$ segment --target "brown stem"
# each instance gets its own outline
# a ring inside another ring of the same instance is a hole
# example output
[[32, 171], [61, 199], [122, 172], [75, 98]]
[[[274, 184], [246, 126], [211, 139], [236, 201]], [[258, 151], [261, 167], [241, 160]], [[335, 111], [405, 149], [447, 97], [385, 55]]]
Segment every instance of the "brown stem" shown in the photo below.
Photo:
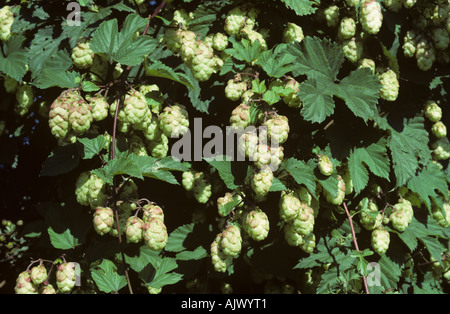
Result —
[[[347, 215], [349, 222], [351, 228], [354, 245], [356, 249], [359, 253], [359, 247], [356, 238], [356, 236], [353, 224], [352, 218], [347, 207], [346, 203], [344, 201], [343, 205]], [[363, 275], [363, 280], [366, 294], [369, 294], [369, 290], [366, 277], [364, 276]]]

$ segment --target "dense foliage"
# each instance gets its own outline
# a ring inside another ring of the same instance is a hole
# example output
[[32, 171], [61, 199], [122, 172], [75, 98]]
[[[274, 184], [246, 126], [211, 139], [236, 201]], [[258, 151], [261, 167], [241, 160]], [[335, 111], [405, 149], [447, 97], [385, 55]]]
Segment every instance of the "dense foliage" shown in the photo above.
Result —
[[286, 0], [240, 1], [185, 0], [161, 1], [127, 0], [30, 1], [6, 0], [0, 11], [0, 139], [1, 203], [0, 252], [0, 288], [3, 293], [333, 293], [448, 293], [450, 276], [449, 140], [446, 127], [449, 121], [450, 5], [449, 0]]

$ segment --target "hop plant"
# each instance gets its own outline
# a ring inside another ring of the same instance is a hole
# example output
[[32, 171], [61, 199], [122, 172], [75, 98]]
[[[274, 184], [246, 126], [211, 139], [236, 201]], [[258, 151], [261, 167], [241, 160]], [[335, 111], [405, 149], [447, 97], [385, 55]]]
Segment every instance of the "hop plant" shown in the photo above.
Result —
[[[371, 231], [381, 226], [383, 219], [383, 218], [382, 214], [378, 212], [378, 206], [374, 203], [370, 201], [369, 200], [368, 205], [366, 211], [362, 211], [361, 213], [360, 220], [365, 229]], [[358, 204], [361, 208], [362, 204], [362, 203]]]
[[94, 57], [94, 53], [90, 47], [89, 43], [87, 42], [79, 42], [72, 50], [71, 56], [75, 66], [80, 69], [87, 69], [91, 67], [93, 63]]
[[313, 231], [315, 222], [314, 211], [311, 207], [306, 204], [307, 203], [300, 203], [300, 208], [298, 214], [294, 219], [292, 222], [293, 227], [296, 233], [301, 234], [299, 235], [305, 236], [309, 234]]
[[245, 217], [244, 225], [244, 229], [251, 238], [256, 241], [261, 241], [265, 239], [268, 235], [269, 231], [269, 220], [267, 216], [263, 211], [257, 208], [249, 212]]
[[258, 144], [259, 140], [258, 136], [256, 132], [252, 132], [248, 131], [250, 132], [246, 132], [239, 136], [238, 145], [238, 150], [241, 155], [247, 157], [253, 157], [254, 153], [256, 152], [256, 148]]
[[114, 224], [114, 217], [113, 210], [109, 207], [98, 207], [95, 211], [93, 217], [93, 223], [95, 231], [99, 234], [102, 235], [108, 234], [111, 230]]
[[274, 143], [281, 144], [285, 143], [288, 138], [289, 130], [290, 132], [289, 122], [287, 117], [283, 115], [276, 115], [265, 121], [261, 126], [267, 127], [267, 133], [271, 141], [271, 144], [274, 145]]
[[17, 103], [15, 110], [19, 116], [23, 116], [28, 112], [34, 101], [34, 94], [32, 86], [24, 83], [17, 88], [15, 93], [16, 97]]
[[6, 5], [7, 6], [3, 6], [0, 10], [0, 39], [4, 42], [8, 41], [8, 40], [11, 36], [11, 29], [12, 25], [14, 22], [14, 16], [10, 6]]
[[334, 205], [341, 205], [345, 197], [345, 193], [346, 189], [345, 183], [342, 177], [343, 176], [338, 175], [337, 177], [338, 181], [338, 189], [336, 197], [332, 197], [334, 196], [329, 191], [324, 189], [323, 192], [325, 197], [328, 202]]
[[14, 290], [16, 294], [38, 294], [38, 287], [33, 282], [31, 278], [31, 275], [29, 271], [24, 271], [19, 274], [15, 285]]
[[232, 264], [233, 257], [228, 255], [223, 252], [221, 246], [222, 234], [218, 234], [210, 246], [211, 259], [214, 269], [218, 272], [225, 273], [229, 266], [233, 265]]
[[414, 212], [411, 202], [404, 198], [400, 198], [397, 204], [394, 205], [393, 209], [389, 218], [392, 223], [393, 227], [398, 231], [403, 232], [407, 228], [409, 224], [412, 220]]
[[232, 128], [236, 130], [243, 129], [250, 125], [250, 107], [246, 104], [242, 103], [239, 105], [232, 111], [231, 116], [229, 121]]
[[381, 6], [378, 1], [374, 0], [362, 0], [361, 2], [360, 21], [364, 30], [371, 34], [376, 34], [380, 31], [382, 24], [383, 20], [383, 16]]
[[445, 125], [442, 121], [436, 121], [432, 126], [431, 130], [433, 134], [436, 138], [442, 138], [446, 136], [447, 136], [447, 129]]
[[194, 186], [195, 176], [195, 171], [190, 170], [188, 171], [184, 171], [182, 174], [182, 185], [186, 191], [190, 191], [192, 190]]
[[42, 264], [37, 266], [36, 266], [31, 269], [30, 276], [32, 281], [35, 285], [39, 285], [43, 283], [47, 278], [47, 271], [44, 265]]
[[56, 282], [58, 289], [61, 293], [67, 293], [71, 292], [74, 287], [76, 283], [76, 268], [75, 263], [71, 262], [67, 262], [58, 265], [56, 273]]
[[341, 45], [342, 47], [342, 51], [344, 55], [350, 62], [355, 63], [361, 58], [363, 51], [363, 47], [362, 43], [359, 39], [355, 37], [351, 37], [350, 39], [347, 39], [343, 41]]
[[214, 56], [214, 51], [212, 47], [200, 41], [196, 44], [193, 58], [186, 62], [189, 68], [192, 70], [194, 78], [201, 82], [209, 80], [212, 74], [216, 73], [222, 68], [223, 64], [223, 60], [215, 54]]
[[288, 105], [288, 107], [299, 108], [301, 105], [301, 101], [297, 94], [298, 94], [299, 90], [300, 83], [293, 78], [291, 77], [287, 77], [287, 80], [284, 86], [285, 88], [289, 88], [293, 91], [282, 97], [284, 103]]
[[159, 88], [157, 84], [152, 84], [150, 85], [142, 85], [139, 87], [139, 91], [143, 94], [150, 106], [151, 112], [156, 114], [160, 113], [162, 109], [162, 105], [164, 101], [164, 97]]
[[213, 39], [212, 46], [215, 50], [222, 51], [226, 49], [228, 45], [228, 36], [220, 32], [214, 34]]
[[239, 227], [235, 225], [229, 225], [222, 233], [222, 237], [220, 242], [220, 246], [223, 253], [234, 258], [236, 258], [240, 254], [242, 246], [242, 240], [241, 231]]
[[394, 101], [397, 99], [399, 92], [399, 82], [397, 76], [397, 75], [393, 70], [389, 69], [388, 70], [384, 72], [379, 75], [380, 83], [381, 83], [380, 94], [381, 98], [382, 98], [388, 101]]
[[253, 156], [253, 162], [257, 169], [264, 169], [269, 166], [271, 165], [272, 158], [271, 149], [267, 144], [258, 144], [256, 147], [255, 152]]
[[188, 131], [189, 125], [188, 113], [184, 106], [180, 105], [174, 105], [165, 107], [159, 116], [159, 124], [160, 128], [165, 136], [169, 138], [174, 137], [178, 137], [184, 135]]
[[140, 92], [136, 90], [131, 90], [125, 95], [123, 103], [123, 109], [124, 117], [123, 122], [131, 124], [135, 129], [139, 130], [143, 130], [143, 123], [147, 120], [151, 119], [151, 112], [148, 105], [144, 95]]
[[417, 32], [413, 30], [408, 30], [405, 35], [403, 39], [403, 43], [402, 47], [404, 56], [408, 58], [411, 58], [415, 56], [416, 50], [417, 45], [420, 38], [419, 34], [417, 34]]
[[159, 251], [163, 249], [166, 245], [168, 240], [168, 236], [167, 229], [165, 225], [160, 218], [152, 218], [143, 224], [143, 237], [146, 243], [151, 250], [155, 251]]
[[100, 95], [95, 95], [97, 96], [90, 97], [86, 97], [88, 102], [88, 105], [91, 107], [92, 117], [94, 121], [101, 121], [108, 117], [109, 110], [110, 106], [108, 102], [106, 101], [105, 97]]
[[89, 77], [92, 82], [96, 83], [100, 83], [104, 82], [107, 78], [108, 73], [109, 63], [106, 57], [102, 54], [95, 54], [92, 65], [89, 69]]
[[91, 107], [83, 100], [78, 103], [79, 104], [74, 105], [70, 108], [69, 115], [68, 119], [70, 124], [71, 129], [78, 135], [82, 134], [86, 132], [90, 129], [93, 118]]
[[75, 91], [68, 90], [61, 93], [59, 97], [51, 104], [49, 114], [49, 125], [51, 133], [58, 139], [64, 139], [68, 134], [70, 130], [69, 115], [73, 104], [79, 102], [79, 94]]
[[253, 44], [256, 40], [258, 42], [260, 47], [262, 51], [268, 50], [268, 46], [266, 41], [263, 35], [259, 32], [255, 30], [250, 26], [246, 25], [248, 26], [244, 27], [241, 31], [241, 34], [246, 38]]
[[321, 154], [318, 158], [319, 158], [318, 163], [319, 170], [323, 175], [330, 176], [334, 171], [334, 167], [329, 157], [326, 155]]
[[295, 41], [300, 42], [304, 39], [304, 35], [303, 30], [299, 25], [289, 22], [283, 32], [283, 41], [286, 43], [291, 43]]
[[53, 285], [48, 283], [44, 283], [39, 289], [39, 294], [55, 294], [57, 293], [56, 290]]
[[344, 39], [349, 39], [356, 35], [356, 23], [354, 19], [350, 17], [345, 17], [341, 19], [339, 26], [339, 36]]
[[126, 224], [125, 234], [126, 234], [127, 241], [133, 243], [139, 243], [143, 238], [143, 227], [144, 223], [143, 220], [138, 217], [132, 216], [127, 219]]
[[228, 12], [227, 16], [226, 16], [224, 29], [227, 34], [231, 36], [239, 34], [241, 30], [245, 25], [247, 19], [246, 12], [239, 7], [235, 7]]
[[435, 101], [431, 100], [427, 100], [424, 114], [426, 118], [427, 118], [432, 122], [437, 122], [441, 120], [442, 116], [442, 110], [441, 108]]
[[436, 160], [445, 160], [450, 158], [450, 142], [448, 138], [446, 137], [442, 137], [435, 141], [432, 145], [433, 154]]
[[427, 39], [423, 38], [418, 41], [418, 43], [416, 49], [416, 53], [415, 55], [417, 63], [418, 68], [423, 71], [427, 71], [430, 70], [433, 64], [436, 59], [436, 54], [434, 46], [427, 40]]
[[304, 252], [309, 254], [312, 253], [316, 245], [316, 239], [314, 234], [313, 233], [309, 233], [309, 234], [304, 237], [303, 236], [303, 241], [299, 246]]
[[304, 242], [302, 234], [298, 233], [294, 227], [292, 223], [286, 223], [283, 230], [286, 243], [291, 246], [297, 247]]
[[223, 208], [222, 207], [231, 202], [235, 199], [239, 202], [238, 203], [236, 206], [237, 208], [241, 208], [243, 206], [242, 197], [240, 194], [237, 194], [233, 196], [233, 194], [229, 192], [228, 192], [223, 196], [218, 198], [217, 201], [217, 206], [218, 212], [221, 216], [225, 216], [225, 212], [221, 210]]
[[385, 229], [381, 227], [380, 228], [374, 229], [371, 233], [371, 245], [375, 252], [379, 254], [380, 255], [384, 255], [388, 249], [389, 248], [390, 240], [390, 236], [389, 232]]
[[202, 172], [197, 172], [194, 176], [194, 182], [192, 190], [194, 197], [199, 203], [204, 204], [207, 202], [212, 194], [212, 185], [208, 177]]
[[254, 192], [256, 196], [256, 201], [260, 201], [264, 200], [268, 193], [272, 185], [274, 176], [272, 172], [269, 168], [264, 168], [254, 174], [252, 178], [251, 185], [252, 189]]
[[443, 205], [443, 210], [441, 210], [441, 208], [435, 204], [434, 203], [431, 209], [433, 218], [444, 228], [448, 227], [450, 223], [450, 203], [446, 202]]
[[159, 219], [163, 222], [164, 222], [164, 213], [162, 208], [158, 205], [154, 203], [151, 203], [144, 206], [143, 207], [143, 217], [142, 219], [144, 223], [148, 222], [149, 220], [154, 218]]
[[326, 22], [328, 27], [334, 27], [338, 25], [339, 21], [339, 7], [336, 5], [331, 5], [325, 9], [324, 12]]
[[280, 195], [279, 206], [279, 212], [280, 218], [284, 220], [286, 222], [292, 222], [298, 215], [302, 206], [300, 199], [294, 195], [284, 192], [283, 191], [281, 197]]
[[229, 79], [225, 88], [225, 97], [233, 101], [239, 100], [244, 92], [247, 90], [247, 83], [244, 81], [237, 81], [234, 79]]

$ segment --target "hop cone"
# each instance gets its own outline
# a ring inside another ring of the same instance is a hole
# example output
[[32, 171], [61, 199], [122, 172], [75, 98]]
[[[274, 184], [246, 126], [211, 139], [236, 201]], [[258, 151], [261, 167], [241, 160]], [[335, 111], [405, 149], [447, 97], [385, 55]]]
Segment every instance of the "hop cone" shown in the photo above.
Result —
[[95, 211], [93, 218], [94, 229], [95, 229], [98, 234], [103, 235], [104, 235], [110, 232], [114, 224], [114, 216], [113, 211], [111, 208], [107, 207], [98, 207]]
[[381, 85], [380, 93], [382, 98], [388, 101], [394, 101], [397, 99], [399, 91], [399, 82], [397, 76], [397, 75], [393, 70], [389, 69], [389, 70], [383, 73], [379, 76]]
[[58, 265], [56, 273], [56, 280], [57, 286], [60, 292], [65, 293], [67, 293], [71, 292], [75, 285], [76, 281], [76, 276], [75, 263], [69, 262], [67, 263], [63, 263], [59, 265]]
[[296, 231], [292, 223], [286, 223], [284, 227], [284, 236], [287, 244], [291, 246], [298, 246], [303, 243], [303, 235], [297, 232]]
[[73, 48], [71, 56], [75, 66], [80, 69], [87, 69], [91, 67], [93, 63], [94, 57], [94, 53], [90, 48], [89, 43], [78, 43], [76, 47]]
[[91, 108], [88, 104], [83, 101], [76, 105], [71, 107], [69, 114], [69, 122], [72, 130], [77, 134], [82, 134], [86, 132], [90, 129], [91, 123], [93, 121], [93, 117]]
[[184, 135], [188, 130], [189, 124], [188, 113], [184, 107], [180, 105], [171, 106], [165, 107], [159, 116], [159, 125], [164, 135], [169, 138], [174, 137], [178, 137]]
[[134, 90], [128, 92], [124, 99], [124, 105], [123, 110], [124, 114], [124, 118], [123, 122], [131, 124], [135, 129], [140, 130], [142, 129], [143, 123], [145, 121], [151, 117], [151, 112], [148, 105], [144, 95], [138, 91]]
[[257, 201], [258, 200], [263, 200], [264, 198], [268, 193], [272, 185], [273, 180], [274, 176], [272, 172], [269, 168], [266, 168], [254, 174], [251, 183], [252, 190], [255, 192]]
[[230, 126], [234, 128], [235, 129], [244, 129], [248, 126], [250, 125], [250, 108], [248, 105], [244, 104], [240, 104], [232, 111], [231, 116], [229, 122], [230, 122]]
[[299, 199], [295, 196], [291, 194], [286, 193], [282, 193], [279, 203], [279, 214], [282, 219], [286, 222], [291, 222], [296, 218], [299, 213], [301, 207], [301, 203]]
[[428, 100], [426, 104], [425, 110], [424, 114], [426, 118], [427, 118], [432, 122], [437, 122], [441, 120], [442, 116], [442, 110], [440, 106], [435, 102], [431, 100]]
[[314, 215], [314, 210], [309, 206], [305, 203], [300, 203], [300, 209], [298, 215], [293, 219], [292, 224], [296, 232], [302, 235], [307, 235], [313, 231], [314, 227], [315, 220]]
[[146, 222], [143, 226], [143, 237], [146, 243], [151, 250], [155, 251], [159, 251], [163, 249], [166, 245], [168, 240], [168, 236], [167, 229], [165, 225], [160, 218], [153, 218]]
[[88, 100], [90, 108], [91, 106], [93, 120], [98, 121], [104, 120], [108, 115], [110, 106], [109, 104], [103, 96], [99, 95], [98, 96], [90, 97]]
[[[375, 229], [381, 226], [383, 218], [383, 216], [378, 212], [378, 208], [376, 204], [372, 202], [369, 202], [368, 205], [367, 211], [365, 211], [361, 212], [361, 222], [365, 228], [366, 229], [370, 231]], [[375, 218], [372, 216], [375, 215]]]
[[32, 282], [37, 285], [38, 285], [44, 282], [47, 278], [47, 271], [44, 265], [38, 265], [40, 266], [36, 266], [31, 269], [31, 274], [30, 274]]
[[269, 119], [265, 121], [265, 122], [261, 125], [267, 127], [267, 132], [272, 144], [275, 143], [281, 144], [286, 142], [290, 130], [289, 126], [288, 117], [280, 115], [276, 115], [276, 116]]
[[16, 280], [16, 282], [14, 290], [16, 294], [37, 294], [38, 290], [37, 286], [33, 283], [31, 277], [30, 272], [26, 271], [22, 272], [21, 272]]
[[362, 4], [360, 15], [360, 20], [364, 30], [371, 34], [377, 34], [381, 28], [383, 20], [383, 16], [380, 4], [375, 0], [363, 0], [361, 4]]
[[239, 81], [241, 82], [237, 82], [233, 79], [229, 79], [225, 88], [225, 97], [232, 101], [236, 101], [240, 99], [243, 94], [247, 89], [247, 83], [245, 82]]
[[344, 181], [340, 175], [338, 175], [338, 187], [337, 196], [335, 197], [333, 197], [331, 193], [326, 190], [323, 190], [323, 192], [328, 202], [334, 205], [341, 205], [345, 197], [346, 186]]
[[324, 175], [329, 176], [334, 172], [334, 168], [332, 163], [327, 155], [320, 155], [319, 158], [318, 165], [320, 172]]
[[143, 208], [143, 216], [142, 220], [145, 222], [147, 222], [152, 219], [154, 218], [159, 219], [163, 222], [164, 222], [164, 213], [161, 207], [153, 203], [152, 203], [145, 205]]
[[380, 255], [381, 255], [385, 254], [389, 247], [390, 241], [390, 235], [388, 231], [383, 228], [377, 228], [379, 229], [374, 229], [371, 234], [371, 244], [374, 251]]
[[304, 36], [303, 30], [301, 27], [294, 23], [288, 23], [287, 27], [286, 28], [283, 32], [283, 41], [286, 43], [291, 43], [295, 41], [301, 42], [303, 40]]
[[57, 293], [56, 290], [52, 284], [47, 284], [49, 283], [45, 284], [39, 288], [39, 294], [55, 294]]
[[139, 218], [134, 216], [127, 218], [126, 227], [126, 232], [125, 230], [126, 237], [128, 242], [137, 243], [139, 243], [143, 238], [143, 228], [144, 222]]
[[268, 236], [269, 230], [269, 221], [267, 215], [263, 211], [259, 210], [253, 210], [246, 215], [244, 223], [244, 229], [247, 233], [253, 240], [260, 241], [264, 240]]
[[21, 84], [16, 90], [16, 96], [17, 104], [15, 108], [15, 110], [20, 116], [24, 116], [28, 111], [34, 100], [34, 94], [32, 86], [27, 84]]
[[235, 258], [238, 256], [241, 251], [242, 245], [242, 239], [241, 232], [238, 226], [230, 225], [222, 232], [222, 239], [220, 243], [223, 253], [232, 257]]
[[218, 234], [210, 246], [211, 259], [214, 269], [218, 272], [224, 273], [227, 269], [232, 263], [233, 257], [230, 256], [225, 254], [221, 249], [221, 245], [220, 245], [222, 237], [222, 234]]

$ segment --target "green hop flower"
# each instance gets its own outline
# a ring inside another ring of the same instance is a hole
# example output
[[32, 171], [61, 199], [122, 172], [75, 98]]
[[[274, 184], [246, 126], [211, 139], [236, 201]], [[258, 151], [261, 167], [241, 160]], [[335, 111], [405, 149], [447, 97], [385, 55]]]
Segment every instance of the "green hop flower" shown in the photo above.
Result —
[[233, 101], [239, 100], [243, 94], [247, 89], [247, 83], [244, 81], [237, 81], [234, 79], [229, 79], [225, 88], [225, 97]]
[[38, 289], [36, 285], [32, 282], [31, 275], [29, 271], [23, 271], [25, 272], [21, 272], [16, 280], [16, 283], [14, 288], [15, 294], [38, 294]]
[[346, 189], [345, 183], [343, 179], [340, 175], [337, 176], [338, 180], [338, 187], [337, 196], [333, 197], [331, 193], [327, 190], [323, 189], [323, 193], [326, 198], [326, 200], [330, 203], [334, 205], [341, 205], [345, 197], [345, 193]]
[[[223, 64], [223, 60], [218, 56], [214, 55], [214, 51], [212, 47], [207, 44], [200, 41], [195, 43], [193, 47], [194, 50], [191, 58], [183, 59], [183, 60], [188, 66], [192, 70], [194, 78], [201, 82], [207, 81], [213, 74], [218, 72], [221, 68]], [[181, 48], [183, 49], [185, 45]]]
[[75, 263], [71, 262], [66, 262], [68, 263], [63, 263], [58, 265], [56, 273], [56, 282], [58, 289], [61, 293], [67, 293], [71, 292], [74, 287], [76, 283], [76, 268]]
[[340, 21], [339, 30], [339, 36], [343, 38], [344, 39], [349, 39], [356, 35], [356, 23], [354, 19], [350, 17], [345, 17]]
[[447, 137], [443, 137], [437, 140], [432, 144], [433, 154], [436, 160], [445, 160], [450, 158], [450, 143], [448, 138]]
[[417, 65], [419, 69], [423, 71], [427, 71], [430, 70], [433, 64], [436, 59], [436, 52], [434, 47], [427, 39], [423, 38], [421, 38], [418, 42], [417, 44], [415, 58], [416, 56]]
[[253, 156], [253, 161], [257, 169], [264, 169], [268, 166], [271, 165], [272, 158], [271, 149], [267, 144], [258, 144], [256, 147], [255, 152]]
[[272, 145], [275, 143], [279, 144], [283, 144], [287, 140], [290, 129], [288, 119], [286, 116], [280, 115], [276, 115], [265, 121], [261, 126], [267, 127], [267, 133], [271, 141]]
[[71, 56], [75, 66], [80, 69], [87, 69], [91, 67], [93, 63], [94, 57], [95, 55], [90, 46], [88, 42], [84, 43], [78, 43], [77, 46], [72, 49], [72, 51]]
[[405, 35], [403, 39], [403, 43], [402, 47], [404, 56], [408, 58], [411, 58], [415, 56], [416, 50], [417, 45], [420, 38], [419, 34], [416, 31], [412, 30], [408, 30]]
[[30, 275], [32, 282], [36, 285], [38, 285], [44, 282], [47, 278], [47, 271], [44, 265], [41, 264], [32, 268], [31, 271]]
[[287, 77], [287, 81], [284, 85], [285, 88], [289, 88], [293, 91], [282, 97], [284, 103], [288, 105], [289, 107], [298, 108], [301, 106], [301, 101], [297, 94], [299, 90], [300, 83], [293, 78], [291, 77]]
[[151, 250], [155, 251], [159, 251], [163, 249], [166, 245], [168, 240], [168, 236], [167, 229], [165, 225], [160, 218], [152, 218], [145, 223], [144, 222], [143, 229], [143, 237], [146, 243]]
[[55, 294], [57, 293], [56, 290], [53, 285], [48, 283], [47, 284], [43, 283], [45, 284], [39, 288], [39, 294]]
[[148, 289], [149, 294], [160, 294], [162, 290], [162, 287], [158, 288], [153, 287], [149, 286], [147, 286], [147, 291]]
[[90, 174], [86, 171], [87, 172], [82, 172], [78, 177], [76, 181], [75, 195], [76, 195], [77, 202], [84, 206], [89, 206], [89, 190], [88, 183], [90, 178]]
[[24, 116], [26, 114], [33, 103], [34, 99], [34, 94], [32, 86], [25, 83], [24, 83], [18, 87], [15, 92], [17, 103], [15, 110], [20, 116]]
[[339, 7], [335, 5], [331, 5], [325, 9], [323, 13], [324, 13], [326, 22], [328, 27], [334, 27], [338, 25], [339, 21]]
[[106, 184], [101, 178], [94, 174], [90, 174], [90, 177], [87, 183], [88, 191], [89, 189], [88, 198], [89, 204], [92, 209], [95, 209], [100, 206], [101, 207], [105, 202], [107, 198], [106, 189]]
[[136, 90], [128, 92], [125, 96], [123, 106], [124, 104], [123, 111], [125, 116], [123, 122], [131, 124], [135, 129], [139, 130], [143, 130], [143, 122], [147, 120], [151, 119], [151, 112], [148, 105], [144, 95], [140, 92]]
[[226, 49], [228, 45], [228, 36], [220, 32], [214, 34], [212, 45], [213, 48], [219, 51], [222, 51]]
[[313, 231], [315, 222], [314, 211], [311, 207], [306, 204], [301, 202], [300, 204], [300, 208], [297, 215], [293, 220], [292, 223], [293, 227], [295, 230], [295, 232], [303, 236], [310, 234]]
[[222, 250], [221, 247], [222, 234], [218, 234], [215, 239], [211, 244], [210, 247], [211, 259], [214, 269], [218, 272], [225, 273], [228, 268], [232, 263], [233, 257], [225, 254]]
[[97, 95], [93, 97], [87, 97], [88, 103], [91, 108], [93, 120], [98, 121], [100, 121], [106, 119], [108, 115], [110, 107], [109, 103], [106, 101], [105, 97], [100, 95]]
[[204, 204], [207, 202], [212, 194], [212, 185], [208, 177], [202, 172], [197, 172], [194, 176], [194, 180], [192, 190], [194, 197], [199, 203]]
[[303, 243], [303, 238], [302, 234], [298, 233], [294, 227], [292, 223], [286, 223], [283, 230], [284, 231], [284, 235], [286, 242], [288, 245], [296, 247]]
[[246, 127], [250, 125], [250, 107], [246, 104], [242, 103], [239, 105], [232, 111], [231, 116], [229, 121], [230, 125], [233, 129], [237, 130], [241, 129], [242, 130], [246, 128]]
[[351, 37], [350, 39], [346, 39], [342, 42], [341, 47], [342, 45], [342, 51], [344, 55], [350, 62], [355, 63], [361, 58], [363, 51], [363, 47], [362, 42], [355, 37]]
[[291, 43], [295, 41], [300, 42], [304, 39], [304, 35], [303, 30], [301, 27], [294, 23], [288, 23], [287, 27], [284, 29], [283, 34], [283, 41], [286, 43]]
[[268, 50], [268, 46], [263, 34], [255, 30], [248, 26], [246, 26], [241, 30], [241, 34], [253, 44], [256, 40], [259, 44], [262, 51]]
[[228, 12], [227, 16], [226, 16], [224, 29], [227, 34], [231, 36], [239, 34], [241, 30], [245, 25], [247, 19], [246, 12], [244, 11], [239, 7], [235, 7]]
[[162, 130], [161, 129], [159, 125], [159, 121], [158, 116], [152, 114], [151, 119], [150, 119], [144, 122], [142, 133], [147, 140], [150, 141], [161, 141]]
[[274, 177], [272, 172], [269, 168], [265, 168], [255, 173], [252, 178], [251, 185], [252, 189], [254, 192], [256, 196], [256, 201], [260, 201], [264, 200], [268, 193], [272, 185], [273, 179]]
[[379, 77], [381, 85], [380, 93], [381, 97], [382, 98], [388, 101], [394, 101], [397, 99], [399, 92], [399, 82], [397, 76], [397, 74], [392, 70], [390, 69], [379, 75]]
[[257, 134], [255, 133], [257, 132], [249, 132], [251, 131], [243, 133], [239, 138], [238, 143], [238, 150], [241, 155], [246, 157], [248, 158], [253, 157], [254, 153], [255, 154], [259, 139]]
[[442, 209], [435, 204], [433, 204], [432, 209], [432, 215], [433, 217], [439, 224], [441, 226], [444, 228], [448, 227], [450, 223], [450, 203], [447, 202], [443, 204], [443, 209]]
[[313, 233], [309, 233], [309, 234], [303, 237], [303, 241], [299, 246], [304, 252], [309, 254], [312, 253], [316, 245], [316, 241], [315, 236]]
[[319, 158], [318, 162], [318, 166], [320, 171], [323, 175], [330, 176], [334, 171], [334, 167], [330, 159], [327, 155], [319, 155], [318, 158]]
[[269, 231], [269, 221], [267, 215], [261, 210], [258, 208], [251, 211], [246, 215], [244, 222], [244, 229], [251, 238], [256, 241], [261, 241], [265, 239], [268, 235]]
[[388, 249], [389, 248], [390, 240], [390, 236], [389, 232], [385, 229], [381, 227], [380, 228], [374, 229], [371, 233], [371, 245], [375, 252], [379, 254], [380, 255], [384, 255]]
[[403, 198], [402, 198], [397, 202], [399, 203], [395, 204], [393, 209], [389, 218], [392, 223], [392, 226], [398, 231], [403, 232], [407, 228], [409, 224], [412, 220], [413, 214], [413, 209], [411, 203], [407, 200]]
[[431, 130], [435, 137], [438, 138], [442, 138], [446, 136], [447, 136], [447, 129], [445, 125], [442, 121], [436, 121], [432, 126]]
[[11, 29], [12, 25], [14, 22], [14, 16], [10, 6], [6, 5], [0, 9], [0, 39], [4, 42], [8, 41], [8, 40], [11, 36]]
[[353, 191], [353, 183], [352, 179], [350, 175], [350, 172], [347, 168], [342, 176], [343, 179], [346, 187], [345, 194], [347, 195], [352, 193]]
[[113, 211], [111, 208], [107, 207], [98, 207], [95, 211], [93, 217], [93, 222], [94, 228], [97, 233], [101, 235], [104, 235], [110, 232], [114, 224], [114, 216]]
[[242, 246], [242, 239], [241, 232], [239, 227], [234, 225], [229, 225], [222, 233], [222, 240], [221, 238], [220, 246], [224, 254], [228, 255], [235, 258], [240, 254]]
[[287, 193], [283, 191], [280, 197], [279, 204], [279, 214], [282, 219], [286, 222], [292, 222], [298, 215], [302, 206], [301, 202], [299, 198], [292, 194]]
[[135, 133], [133, 133], [129, 136], [128, 140], [128, 144], [129, 152], [136, 155], [141, 156], [146, 156], [148, 155], [146, 146], [143, 139], [141, 138], [139, 134]]
[[195, 171], [189, 170], [191, 171], [184, 171], [182, 174], [182, 185], [186, 191], [190, 191], [192, 190], [194, 186], [195, 176]]
[[441, 120], [442, 116], [442, 110], [441, 108], [435, 101], [431, 100], [427, 100], [424, 113], [425, 117], [429, 119], [432, 122], [437, 122]]
[[78, 135], [87, 132], [90, 128], [93, 118], [91, 107], [85, 102], [80, 101], [78, 104], [74, 105], [70, 108], [69, 115], [68, 119], [70, 124], [71, 129]]
[[[378, 206], [374, 203], [369, 201], [368, 205], [366, 210], [361, 212], [361, 215], [360, 220], [365, 229], [370, 231], [375, 229], [381, 226], [383, 218], [382, 214], [378, 212]], [[360, 209], [362, 207], [362, 203], [358, 205]]]
[[165, 107], [159, 116], [159, 125], [164, 135], [168, 138], [175, 137], [179, 137], [183, 135], [188, 131], [189, 125], [188, 113], [184, 106], [180, 105], [174, 105]]
[[127, 219], [126, 224], [126, 228], [125, 232], [126, 236], [128, 242], [135, 243], [139, 243], [143, 238], [143, 228], [144, 222], [138, 217], [132, 216]]
[[139, 91], [143, 94], [147, 101], [147, 102], [150, 106], [152, 113], [158, 114], [160, 113], [162, 109], [162, 105], [164, 101], [164, 97], [159, 88], [156, 84], [151, 84], [153, 85], [144, 85], [140, 86]]
[[163, 222], [164, 222], [164, 213], [161, 207], [155, 203], [151, 203], [144, 206], [143, 207], [143, 217], [142, 219], [144, 223], [148, 222], [149, 220], [154, 218], [159, 219]]
[[362, 0], [361, 3], [362, 5], [360, 13], [360, 21], [364, 30], [371, 34], [376, 34], [380, 31], [382, 24], [383, 20], [383, 16], [381, 6], [376, 0]]
[[231, 202], [235, 200], [235, 199], [239, 202], [235, 207], [239, 208], [243, 206], [242, 197], [240, 194], [237, 194], [233, 196], [233, 194], [229, 192], [226, 192], [224, 196], [218, 198], [217, 201], [217, 206], [218, 212], [221, 216], [225, 217], [227, 213], [225, 213], [222, 209], [222, 207]]

